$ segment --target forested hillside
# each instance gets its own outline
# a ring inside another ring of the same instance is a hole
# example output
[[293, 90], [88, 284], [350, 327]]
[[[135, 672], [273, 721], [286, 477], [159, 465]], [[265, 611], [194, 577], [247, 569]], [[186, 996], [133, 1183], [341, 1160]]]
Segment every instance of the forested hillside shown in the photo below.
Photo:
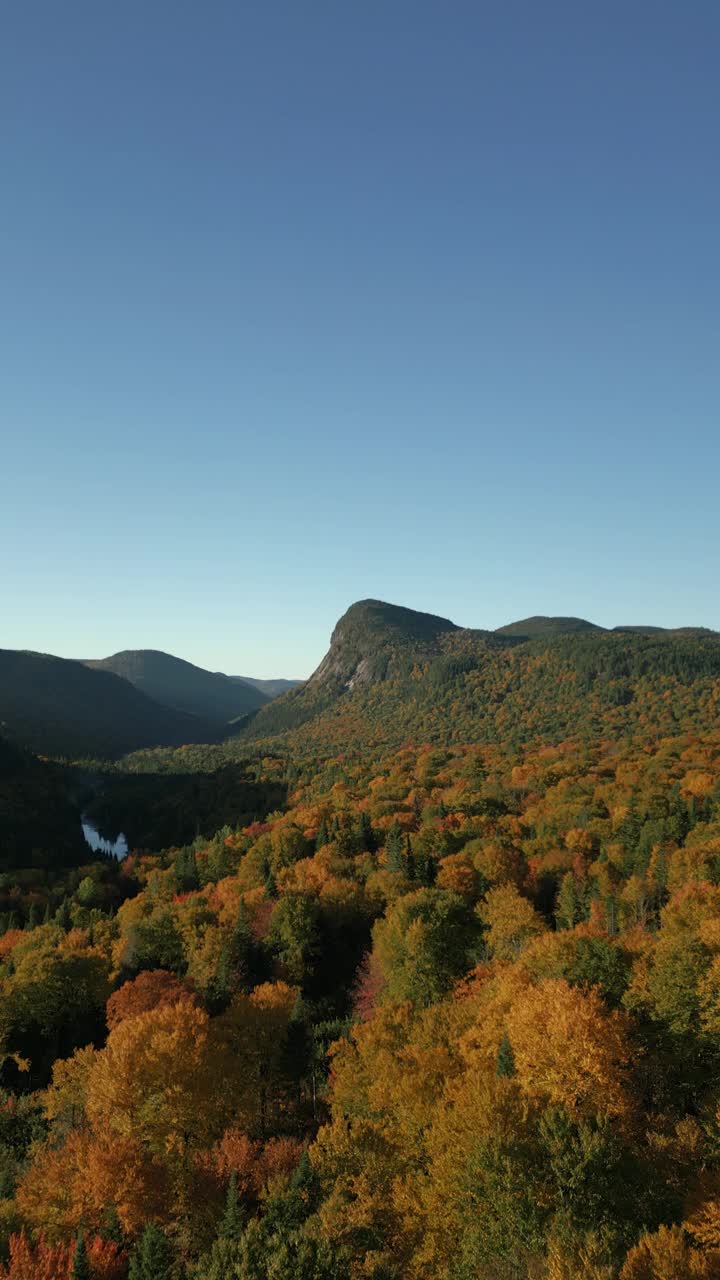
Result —
[[[8, 1277], [65, 1277], [81, 1237], [94, 1277], [142, 1276], [302, 1280], [373, 1277], [645, 1280], [717, 1276], [720, 1261], [717, 1073], [720, 1059], [720, 736], [688, 731], [660, 737], [649, 724], [621, 742], [612, 731], [571, 737], [553, 746], [419, 746], [349, 758], [258, 760], [257, 781], [287, 789], [287, 803], [256, 822], [153, 855], [131, 856], [119, 867], [99, 862], [31, 919], [23, 893], [0, 944], [6, 1122], [0, 1129]], [[156, 1271], [137, 1269], [150, 1256]]]
[[308, 683], [263, 709], [228, 742], [144, 748], [115, 763], [60, 769], [7, 749], [0, 797], [17, 842], [40, 813], [77, 814], [56, 789], [88, 781], [87, 810], [102, 829], [128, 831], [132, 854], [74, 865], [71, 851], [0, 876], [0, 1280], [441, 1280], [714, 1280], [720, 1273], [720, 636], [697, 628], [675, 633], [542, 623], [534, 637], [464, 630], [443, 619], [365, 601], [339, 621], [328, 656]]
[[17, 748], [0, 736], [0, 873], [17, 872], [20, 868], [61, 867], [82, 861], [87, 852], [81, 832], [79, 807], [72, 795], [62, 768], [40, 761], [28, 751]]
[[110, 671], [122, 677], [155, 701], [165, 705], [220, 724], [259, 708], [269, 700], [270, 694], [241, 679], [208, 671], [184, 660], [156, 650], [127, 650], [101, 660], [86, 660], [85, 665], [97, 670]]
[[353, 606], [337, 625], [324, 661], [306, 684], [287, 693], [238, 726], [239, 737], [281, 743], [294, 750], [344, 750], [427, 741], [445, 744], [468, 742], [555, 742], [578, 730], [594, 735], [602, 726], [623, 736], [651, 723], [661, 732], [672, 732], [679, 726], [711, 727], [717, 722], [720, 667], [720, 634], [700, 629], [671, 632], [643, 628], [609, 632], [577, 619], [530, 619], [495, 632], [462, 629], [445, 620], [368, 600]]
[[107, 671], [93, 671], [80, 662], [27, 651], [0, 650], [0, 732], [15, 741], [45, 755], [114, 757], [145, 745], [178, 744], [189, 741], [211, 741], [218, 736], [217, 725], [156, 703], [119, 676]]

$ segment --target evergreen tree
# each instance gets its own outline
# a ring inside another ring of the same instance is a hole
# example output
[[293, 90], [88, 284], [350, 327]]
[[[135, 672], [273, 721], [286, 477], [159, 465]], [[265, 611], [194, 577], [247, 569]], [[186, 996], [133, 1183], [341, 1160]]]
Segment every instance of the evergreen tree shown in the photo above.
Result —
[[372, 826], [371, 820], [367, 812], [363, 810], [360, 815], [358, 827], [358, 837], [359, 851], [375, 852], [377, 848], [377, 842], [375, 832]]
[[385, 843], [385, 848], [386, 862], [388, 870], [395, 873], [403, 871], [403, 842], [401, 829], [397, 820], [395, 820], [388, 833]]
[[181, 849], [176, 856], [175, 865], [176, 882], [178, 891], [182, 893], [195, 892], [200, 888], [196, 854], [194, 847]]
[[320, 824], [315, 840], [315, 847], [316, 851], [325, 846], [328, 842], [328, 829], [325, 819], [323, 818]]
[[151, 1222], [146, 1226], [130, 1260], [128, 1280], [171, 1280], [173, 1263], [173, 1257], [171, 1247], [164, 1233], [156, 1224]]
[[239, 1201], [237, 1185], [237, 1175], [234, 1171], [230, 1177], [227, 1191], [225, 1207], [219, 1231], [219, 1237], [226, 1240], [235, 1241], [240, 1238], [244, 1225], [245, 1214]]
[[426, 849], [421, 849], [415, 857], [415, 876], [418, 883], [424, 887], [432, 887], [435, 880], [436, 866], [435, 861], [428, 853]]
[[245, 903], [241, 898], [239, 906], [239, 910], [230, 945], [230, 958], [231, 970], [238, 985], [244, 989], [250, 990], [254, 984], [254, 963], [255, 943], [252, 933], [249, 914]]
[[556, 900], [555, 915], [558, 929], [572, 929], [579, 918], [579, 907], [574, 877], [572, 872], [567, 872], [562, 879]]
[[69, 905], [67, 899], [64, 897], [56, 912], [55, 917], [55, 923], [66, 932], [70, 930], [72, 923]]
[[496, 1061], [496, 1075], [500, 1078], [510, 1078], [515, 1075], [515, 1068], [514, 1057], [511, 1044], [507, 1033], [504, 1033], [499, 1046]]
[[406, 873], [409, 880], [414, 882], [416, 878], [416, 863], [411, 841], [408, 834], [406, 840], [405, 858], [406, 866]]
[[101, 1234], [103, 1238], [120, 1246], [124, 1244], [125, 1237], [118, 1213], [115, 1205], [111, 1205], [105, 1212], [101, 1228]]
[[211, 1015], [219, 1014], [225, 1010], [229, 1004], [232, 992], [231, 987], [231, 970], [229, 949], [224, 946], [221, 951], [216, 972], [209, 984], [206, 993], [208, 1009]]
[[91, 1275], [90, 1266], [84, 1236], [81, 1232], [77, 1238], [73, 1257], [71, 1275], [71, 1280], [91, 1280]]

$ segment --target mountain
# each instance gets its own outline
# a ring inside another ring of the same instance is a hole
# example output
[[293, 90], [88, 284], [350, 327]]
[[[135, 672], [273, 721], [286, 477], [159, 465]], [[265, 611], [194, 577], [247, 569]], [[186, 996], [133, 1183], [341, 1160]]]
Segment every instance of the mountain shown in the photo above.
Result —
[[254, 686], [271, 699], [276, 698], [281, 694], [304, 683], [302, 680], [280, 678], [262, 679], [250, 677], [231, 676], [230, 679]]
[[81, 662], [27, 651], [0, 650], [0, 727], [8, 737], [42, 754], [50, 755], [114, 757], [143, 746], [178, 745], [188, 742], [211, 741], [217, 737], [217, 726], [209, 721], [160, 705], [124, 679], [109, 671], [92, 669]]
[[594, 631], [603, 631], [604, 629], [584, 619], [572, 617], [560, 617], [534, 616], [523, 620], [508, 624], [497, 629], [497, 634], [520, 637], [524, 639], [534, 639], [543, 637]]
[[336, 625], [327, 654], [308, 681], [234, 725], [239, 739], [262, 739], [303, 751], [356, 749], [381, 743], [396, 745], [409, 741], [445, 743], [543, 740], [557, 742], [577, 731], [623, 734], [641, 726], [643, 733], [672, 733], [678, 722], [713, 728], [720, 708], [720, 634], [695, 627], [671, 631], [638, 628], [609, 631], [577, 618], [532, 618], [492, 632], [462, 628], [446, 619], [371, 600], [353, 605]]
[[256, 710], [269, 700], [269, 694], [241, 679], [229, 677], [221, 673], [213, 673], [172, 655], [157, 650], [127, 650], [101, 660], [87, 660], [85, 665], [96, 670], [109, 671], [124, 679], [147, 696], [164, 705], [221, 724]]
[[338, 622], [332, 634], [328, 653], [308, 681], [282, 695], [256, 714], [243, 718], [235, 727], [240, 734], [253, 737], [271, 735], [294, 729], [332, 707], [345, 693], [367, 689], [401, 669], [411, 671], [413, 659], [422, 660], [436, 652], [440, 637], [460, 630], [453, 622], [441, 617], [370, 599], [353, 604]]
[[332, 634], [329, 652], [308, 682], [311, 687], [332, 685], [344, 690], [365, 685], [383, 677], [396, 650], [421, 655], [434, 651], [440, 636], [458, 630], [455, 624], [444, 618], [373, 600], [365, 600], [355, 604], [341, 617]]

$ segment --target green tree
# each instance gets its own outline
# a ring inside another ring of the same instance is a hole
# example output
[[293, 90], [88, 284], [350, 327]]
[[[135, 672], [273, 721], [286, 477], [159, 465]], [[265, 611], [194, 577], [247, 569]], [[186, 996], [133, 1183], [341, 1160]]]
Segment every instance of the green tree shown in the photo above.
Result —
[[390, 1002], [408, 1000], [423, 1007], [440, 998], [467, 969], [472, 962], [474, 949], [480, 941], [482, 931], [479, 922], [460, 896], [451, 891], [424, 888], [400, 898], [389, 908], [386, 917], [375, 924], [373, 931], [374, 950], [385, 981], [382, 999]]
[[567, 872], [562, 878], [557, 896], [555, 908], [555, 916], [558, 929], [572, 929], [579, 919], [580, 915], [574, 876], [571, 872]]
[[170, 1244], [164, 1233], [156, 1224], [151, 1222], [145, 1228], [131, 1257], [128, 1280], [170, 1280], [173, 1273], [173, 1256]]
[[218, 1235], [225, 1240], [234, 1241], [238, 1240], [242, 1232], [244, 1224], [244, 1213], [239, 1201], [237, 1183], [237, 1173], [232, 1171], [227, 1190], [225, 1207]]
[[319, 908], [315, 898], [307, 894], [283, 894], [272, 913], [268, 938], [274, 948], [290, 982], [299, 983], [306, 981], [312, 970], [320, 949], [319, 928]]
[[510, 1078], [515, 1075], [515, 1066], [514, 1057], [510, 1040], [506, 1032], [504, 1033], [499, 1046], [496, 1061], [496, 1075], [500, 1078]]
[[389, 871], [396, 873], [403, 871], [404, 867], [403, 862], [403, 846], [402, 831], [396, 819], [388, 833], [385, 843], [385, 854], [387, 867]]
[[73, 1257], [71, 1275], [72, 1280], [90, 1280], [91, 1275], [90, 1266], [84, 1236], [81, 1232], [77, 1238]]

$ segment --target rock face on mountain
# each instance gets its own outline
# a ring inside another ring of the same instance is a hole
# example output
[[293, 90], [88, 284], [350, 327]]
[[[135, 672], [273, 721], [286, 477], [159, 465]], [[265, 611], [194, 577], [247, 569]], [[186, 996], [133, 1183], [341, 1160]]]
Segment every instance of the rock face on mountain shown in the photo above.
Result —
[[425, 656], [437, 651], [437, 643], [440, 636], [461, 629], [447, 619], [374, 600], [366, 600], [354, 604], [339, 620], [332, 634], [329, 651], [307, 683], [310, 688], [331, 686], [345, 690], [360, 688], [385, 676], [390, 655], [395, 651]]
[[217, 739], [217, 726], [211, 722], [159, 704], [121, 677], [109, 671], [92, 669], [78, 661], [25, 651], [0, 650], [0, 730], [13, 740], [45, 755], [114, 757], [143, 746], [172, 745]]
[[157, 650], [125, 650], [103, 660], [86, 660], [86, 665], [97, 670], [110, 671], [126, 680], [149, 697], [166, 706], [222, 724], [257, 709], [269, 701], [269, 696], [254, 686], [220, 673], [213, 673], [172, 655]]
[[335, 625], [328, 652], [309, 681], [235, 724], [235, 733], [244, 738], [279, 740], [299, 750], [356, 749], [364, 743], [422, 741], [438, 743], [535, 740], [558, 741], [582, 728], [593, 730], [603, 721], [609, 734], [624, 733], [638, 723], [655, 726], [658, 733], [671, 732], [676, 713], [685, 708], [703, 724], [713, 724], [720, 704], [720, 634], [695, 628], [672, 631], [641, 627], [610, 631], [578, 618], [533, 617], [492, 631], [461, 628], [447, 619], [368, 599], [352, 606]]

